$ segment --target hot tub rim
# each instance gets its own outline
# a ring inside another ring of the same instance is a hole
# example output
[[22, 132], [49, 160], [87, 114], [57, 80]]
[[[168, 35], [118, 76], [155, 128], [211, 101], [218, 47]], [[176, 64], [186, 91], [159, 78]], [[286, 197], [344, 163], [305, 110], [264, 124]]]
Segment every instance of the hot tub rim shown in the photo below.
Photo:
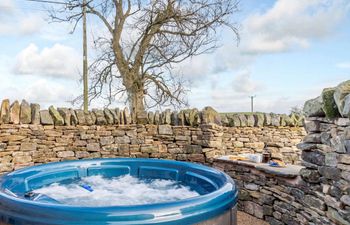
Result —
[[98, 159], [76, 160], [61, 162], [57, 162], [28, 167], [14, 171], [1, 177], [0, 180], [15, 174], [20, 174], [21, 172], [44, 167], [49, 165], [53, 167], [58, 164], [63, 165], [63, 164], [75, 166], [74, 163], [79, 162], [80, 166], [86, 162], [90, 163], [93, 162], [110, 161], [114, 162], [121, 161], [142, 161], [146, 162], [155, 161], [160, 162], [165, 164], [172, 163], [179, 165], [194, 167], [194, 168], [202, 170], [209, 170], [216, 173], [220, 173], [225, 179], [224, 185], [216, 190], [210, 193], [176, 201], [151, 204], [129, 205], [104, 206], [96, 207], [92, 207], [68, 205], [61, 204], [37, 202], [12, 196], [0, 190], [0, 202], [3, 198], [12, 205], [18, 207], [40, 208], [44, 210], [57, 210], [61, 213], [70, 212], [68, 213], [78, 212], [108, 214], [117, 211], [122, 213], [139, 215], [141, 213], [147, 213], [151, 214], [155, 211], [160, 210], [166, 211], [176, 208], [193, 208], [193, 211], [188, 211], [187, 217], [190, 217], [196, 214], [196, 207], [201, 206], [203, 207], [210, 206], [222, 196], [229, 196], [233, 198], [229, 203], [219, 202], [216, 208], [205, 209], [208, 211], [203, 211], [202, 214], [208, 213], [211, 211], [217, 211], [220, 207], [224, 207], [226, 210], [233, 207], [237, 204], [238, 196], [238, 191], [232, 178], [223, 172], [207, 166], [185, 162], [182, 162], [171, 160], [153, 159], [141, 158], [111, 158], [107, 159]]

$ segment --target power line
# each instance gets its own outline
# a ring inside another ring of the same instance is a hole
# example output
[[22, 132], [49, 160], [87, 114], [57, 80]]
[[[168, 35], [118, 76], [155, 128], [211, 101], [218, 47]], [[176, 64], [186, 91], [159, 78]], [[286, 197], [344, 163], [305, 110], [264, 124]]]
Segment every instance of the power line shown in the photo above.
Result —
[[26, 1], [35, 2], [44, 3], [57, 4], [66, 5], [70, 5], [69, 3], [58, 1], [44, 0], [24, 0]]

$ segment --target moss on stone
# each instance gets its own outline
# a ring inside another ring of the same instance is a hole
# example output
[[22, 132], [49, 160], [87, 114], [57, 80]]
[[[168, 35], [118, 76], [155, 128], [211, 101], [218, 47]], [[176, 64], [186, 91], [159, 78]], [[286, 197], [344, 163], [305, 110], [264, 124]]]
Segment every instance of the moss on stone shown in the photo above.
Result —
[[335, 88], [328, 88], [324, 89], [321, 95], [322, 99], [322, 108], [327, 118], [335, 118], [340, 116], [337, 105], [334, 99], [334, 96]]

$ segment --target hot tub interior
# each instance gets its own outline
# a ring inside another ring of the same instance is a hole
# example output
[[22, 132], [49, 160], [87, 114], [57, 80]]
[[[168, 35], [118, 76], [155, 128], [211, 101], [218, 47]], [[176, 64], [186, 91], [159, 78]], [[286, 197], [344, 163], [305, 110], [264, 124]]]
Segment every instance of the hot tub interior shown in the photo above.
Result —
[[[216, 190], [223, 185], [222, 178], [222, 174], [218, 173], [214, 170], [204, 170], [195, 166], [191, 167], [186, 167], [178, 163], [172, 163], [159, 161], [139, 160], [134, 161], [122, 160], [113, 161], [109, 160], [103, 160], [98, 162], [92, 161], [76, 161], [64, 164], [56, 163], [49, 164], [42, 167], [34, 167], [30, 169], [16, 171], [10, 174], [11, 178], [2, 183], [1, 187], [8, 193], [19, 198], [23, 198], [35, 201], [69, 205], [92, 206], [133, 205], [158, 203], [175, 201], [207, 194]], [[109, 199], [118, 199], [118, 201], [112, 201]]]

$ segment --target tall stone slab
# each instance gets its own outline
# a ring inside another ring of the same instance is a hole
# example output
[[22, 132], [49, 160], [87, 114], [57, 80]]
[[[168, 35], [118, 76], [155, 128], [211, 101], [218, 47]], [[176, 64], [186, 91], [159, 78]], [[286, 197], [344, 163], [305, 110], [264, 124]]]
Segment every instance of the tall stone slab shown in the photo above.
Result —
[[49, 107], [49, 112], [54, 122], [55, 127], [56, 126], [60, 126], [64, 125], [64, 120], [63, 118], [57, 110], [52, 106]]
[[54, 125], [54, 122], [49, 112], [49, 110], [41, 110], [40, 113], [40, 123], [43, 125]]
[[31, 122], [31, 116], [32, 118], [31, 112], [31, 108], [28, 102], [24, 100], [22, 100], [20, 107], [20, 123], [23, 124], [30, 124]]
[[15, 124], [19, 124], [20, 120], [20, 105], [18, 101], [16, 100], [11, 104], [10, 109], [10, 123]]
[[40, 124], [40, 105], [35, 103], [33, 103], [30, 105], [31, 109], [31, 123], [34, 124]]
[[10, 103], [9, 99], [5, 99], [2, 101], [0, 115], [1, 119], [1, 123], [8, 124], [10, 121]]

